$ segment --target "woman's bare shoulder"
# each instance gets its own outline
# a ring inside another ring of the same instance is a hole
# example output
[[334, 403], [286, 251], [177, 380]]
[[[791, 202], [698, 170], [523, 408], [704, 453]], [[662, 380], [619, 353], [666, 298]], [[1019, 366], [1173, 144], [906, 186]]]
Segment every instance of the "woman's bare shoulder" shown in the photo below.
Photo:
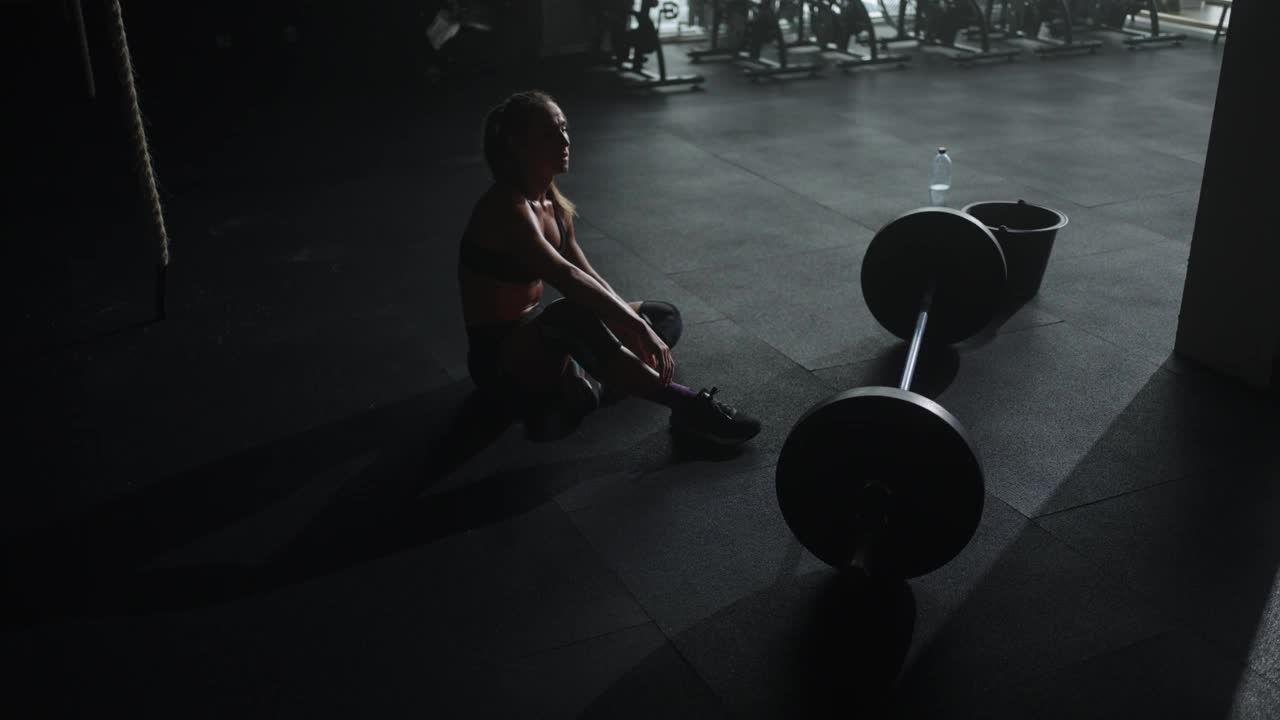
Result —
[[464, 234], [472, 239], [469, 241], [486, 247], [494, 247], [505, 244], [505, 240], [535, 222], [527, 202], [519, 192], [495, 184], [489, 188], [476, 202], [473, 208]]
[[470, 225], [474, 227], [501, 227], [528, 219], [528, 204], [519, 192], [505, 187], [493, 185], [476, 201], [471, 214]]
[[497, 213], [501, 213], [521, 210], [527, 207], [527, 202], [520, 192], [505, 186], [496, 184], [489, 187], [477, 202], [476, 208]]

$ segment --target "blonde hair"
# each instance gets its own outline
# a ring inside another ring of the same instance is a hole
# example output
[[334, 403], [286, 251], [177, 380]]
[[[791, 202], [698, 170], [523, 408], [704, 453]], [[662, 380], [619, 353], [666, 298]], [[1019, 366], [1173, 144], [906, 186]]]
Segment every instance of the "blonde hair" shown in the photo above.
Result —
[[[509, 139], [520, 137], [528, 130], [538, 111], [556, 102], [549, 94], [538, 90], [531, 90], [512, 94], [488, 112], [483, 124], [483, 152], [485, 160], [495, 181], [518, 187], [521, 181], [519, 163]], [[549, 193], [554, 207], [566, 218], [576, 216], [576, 206], [561, 192], [553, 181], [550, 186]]]

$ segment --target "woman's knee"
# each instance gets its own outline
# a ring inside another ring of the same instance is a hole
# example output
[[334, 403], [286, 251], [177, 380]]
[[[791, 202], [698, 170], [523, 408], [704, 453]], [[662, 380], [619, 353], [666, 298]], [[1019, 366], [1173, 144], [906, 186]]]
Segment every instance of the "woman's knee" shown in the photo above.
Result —
[[597, 375], [608, 361], [621, 352], [622, 344], [609, 328], [586, 307], [562, 298], [550, 304], [538, 318], [537, 323], [547, 344], [572, 357], [592, 375]]
[[670, 347], [674, 347], [683, 334], [683, 326], [682, 317], [677, 307], [670, 303], [659, 301], [644, 301], [639, 307], [639, 314], [646, 319], [653, 328], [656, 334]]

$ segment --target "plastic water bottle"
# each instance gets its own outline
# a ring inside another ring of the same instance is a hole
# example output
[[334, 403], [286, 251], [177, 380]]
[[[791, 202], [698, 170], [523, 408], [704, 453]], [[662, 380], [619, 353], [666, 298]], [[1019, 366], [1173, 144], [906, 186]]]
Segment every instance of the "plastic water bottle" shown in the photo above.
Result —
[[952, 162], [945, 147], [940, 147], [933, 161], [930, 177], [930, 204], [934, 206], [941, 206], [945, 205], [946, 196], [951, 186]]

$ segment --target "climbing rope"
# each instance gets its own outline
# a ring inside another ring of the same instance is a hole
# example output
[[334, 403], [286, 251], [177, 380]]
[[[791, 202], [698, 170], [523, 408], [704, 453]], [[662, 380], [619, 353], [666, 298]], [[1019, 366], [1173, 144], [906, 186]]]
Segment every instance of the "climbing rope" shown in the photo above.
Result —
[[96, 97], [96, 90], [90, 52], [82, 7], [81, 0], [71, 0], [74, 12], [74, 18], [79, 39], [83, 65], [88, 92], [90, 98]]
[[170, 261], [169, 238], [165, 225], [164, 218], [135, 83], [135, 74], [129, 50], [122, 12], [119, 0], [109, 0], [109, 9], [114, 31], [112, 44], [116, 52], [118, 76], [126, 95], [125, 99], [135, 157], [135, 170], [149, 209], [151, 224], [160, 245], [160, 262], [157, 268], [156, 304], [158, 318], [165, 318], [166, 271]]

